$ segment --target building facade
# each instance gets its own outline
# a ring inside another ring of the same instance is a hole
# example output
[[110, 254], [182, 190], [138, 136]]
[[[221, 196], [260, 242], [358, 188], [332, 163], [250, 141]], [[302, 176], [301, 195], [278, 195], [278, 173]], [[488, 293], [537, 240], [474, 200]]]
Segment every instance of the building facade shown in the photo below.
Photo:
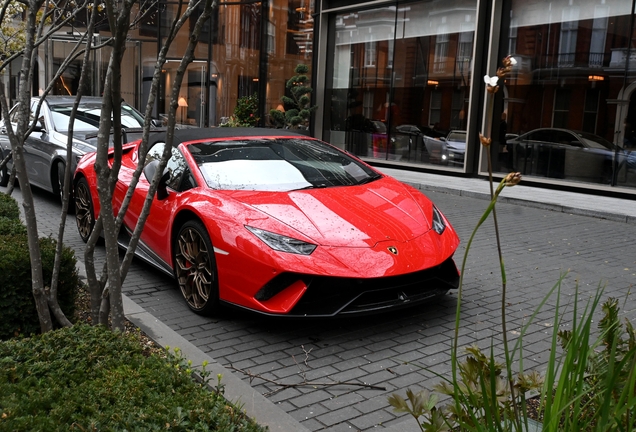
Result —
[[[495, 172], [503, 174], [513, 170], [522, 172], [526, 181], [586, 189], [606, 190], [629, 195], [636, 194], [636, 41], [634, 0], [422, 0], [416, 1], [350, 0], [269, 0], [261, 1], [219, 2], [203, 34], [180, 91], [177, 122], [197, 126], [215, 126], [231, 115], [239, 97], [258, 94], [261, 125], [269, 126], [269, 109], [286, 109], [280, 99], [297, 63], [309, 65], [318, 110], [312, 120], [311, 133], [368, 161], [405, 168], [483, 176], [488, 166], [485, 151], [490, 151]], [[123, 98], [139, 108], [145, 105], [158, 51], [177, 10], [177, 3], [162, 0], [131, 32], [125, 63]], [[41, 50], [34, 93], [39, 90], [70, 51], [76, 37], [68, 31], [49, 41]], [[173, 75], [194, 23], [194, 17], [173, 45], [164, 68], [155, 117], [165, 117]], [[491, 117], [484, 109], [486, 95], [484, 75], [494, 75], [503, 58], [510, 55], [518, 61], [513, 71], [499, 86]], [[88, 94], [100, 95], [108, 55], [107, 50], [96, 51]], [[79, 60], [56, 82], [55, 94], [74, 94], [79, 76]], [[481, 132], [493, 138], [490, 149], [480, 147], [478, 136]], [[96, 43], [108, 34], [104, 29], [94, 36]], [[7, 84], [15, 89], [15, 67]]]

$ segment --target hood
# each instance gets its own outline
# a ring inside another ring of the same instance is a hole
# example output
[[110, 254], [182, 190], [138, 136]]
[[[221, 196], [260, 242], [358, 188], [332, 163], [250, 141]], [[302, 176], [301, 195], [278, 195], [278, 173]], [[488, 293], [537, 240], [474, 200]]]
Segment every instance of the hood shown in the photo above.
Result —
[[[257, 210], [303, 234], [321, 246], [358, 247], [372, 247], [382, 241], [390, 241], [406, 242], [430, 230], [431, 224], [426, 215], [431, 212], [430, 203], [423, 195], [418, 203], [404, 185], [392, 179], [383, 178], [365, 185], [283, 192], [230, 192], [233, 198]], [[423, 209], [419, 203], [428, 204], [428, 209]]]

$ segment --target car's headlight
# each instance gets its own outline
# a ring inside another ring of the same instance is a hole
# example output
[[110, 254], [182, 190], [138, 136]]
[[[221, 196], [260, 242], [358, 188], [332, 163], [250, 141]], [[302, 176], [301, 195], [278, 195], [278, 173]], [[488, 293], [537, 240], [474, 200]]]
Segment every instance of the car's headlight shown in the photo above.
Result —
[[433, 205], [433, 220], [432, 227], [434, 231], [441, 235], [444, 231], [446, 227], [444, 220], [444, 219], [438, 209]]
[[291, 253], [305, 255], [309, 255], [316, 249], [317, 245], [300, 240], [278, 234], [245, 225], [245, 227], [257, 237], [274, 250]]

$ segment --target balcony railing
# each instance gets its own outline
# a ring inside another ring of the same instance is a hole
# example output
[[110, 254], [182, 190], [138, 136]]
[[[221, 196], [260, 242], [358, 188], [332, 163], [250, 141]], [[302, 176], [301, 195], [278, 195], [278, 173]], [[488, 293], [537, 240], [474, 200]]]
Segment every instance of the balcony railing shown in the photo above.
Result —
[[609, 57], [606, 53], [600, 52], [581, 52], [573, 53], [560, 53], [543, 57], [542, 68], [551, 68], [555, 67], [564, 68], [571, 68], [575, 67], [584, 68], [600, 68], [607, 67]]

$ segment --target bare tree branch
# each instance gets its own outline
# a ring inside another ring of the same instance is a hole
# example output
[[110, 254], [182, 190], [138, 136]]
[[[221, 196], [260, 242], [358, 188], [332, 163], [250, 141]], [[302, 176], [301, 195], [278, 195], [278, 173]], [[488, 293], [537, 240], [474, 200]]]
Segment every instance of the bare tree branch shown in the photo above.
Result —
[[361, 387], [369, 389], [386, 391], [385, 387], [363, 383], [348, 381], [333, 381], [329, 382], [313, 381], [307, 381], [305, 377], [300, 383], [286, 383], [264, 377], [260, 374], [255, 374], [248, 370], [237, 368], [232, 365], [227, 366], [231, 369], [242, 373], [250, 378], [250, 383], [255, 379], [259, 379], [279, 387], [278, 389], [264, 394], [266, 396], [270, 396], [288, 388], [305, 387], [324, 387], [328, 388], [338, 386], [348, 386]]

